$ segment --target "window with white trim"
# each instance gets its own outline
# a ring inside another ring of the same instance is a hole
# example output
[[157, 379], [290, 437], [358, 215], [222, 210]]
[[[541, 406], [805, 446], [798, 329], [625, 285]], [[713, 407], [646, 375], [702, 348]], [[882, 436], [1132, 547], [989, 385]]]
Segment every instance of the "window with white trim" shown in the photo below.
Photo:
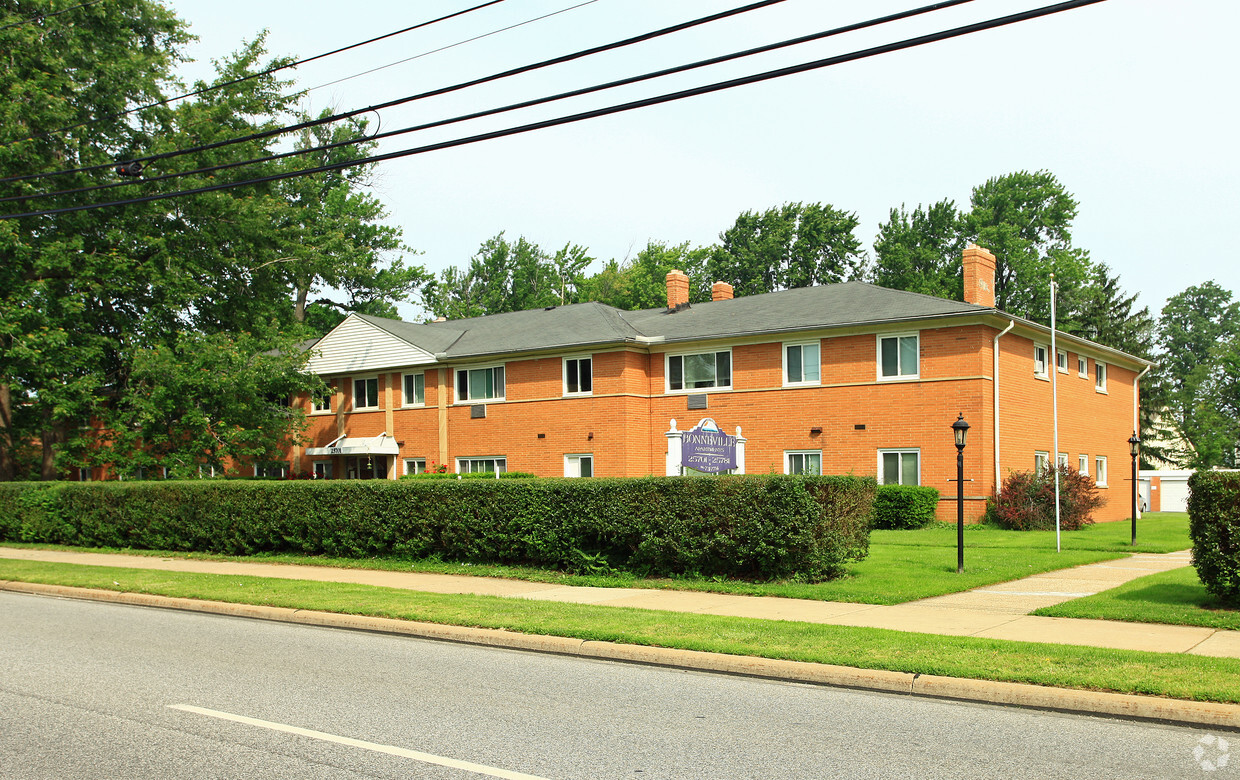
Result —
[[457, 467], [457, 473], [507, 473], [506, 457], [492, 457], [484, 458], [462, 457], [456, 459]]
[[425, 373], [402, 374], [402, 406], [425, 406]]
[[504, 365], [472, 369], [456, 369], [457, 389], [456, 399], [457, 403], [491, 400], [504, 400], [505, 390]]
[[1099, 361], [1095, 361], [1095, 389], [1099, 392], [1107, 392], [1107, 365]]
[[1034, 468], [1036, 473], [1040, 474], [1046, 470], [1049, 465], [1049, 452], [1034, 451]]
[[424, 473], [426, 470], [426, 458], [405, 458], [403, 461], [403, 474], [407, 475]]
[[816, 342], [798, 344], [785, 344], [783, 349], [784, 359], [784, 386], [809, 385], [820, 385], [820, 344]]
[[1057, 370], [1062, 373], [1068, 373], [1069, 370], [1068, 365], [1068, 352], [1065, 350], [1057, 349]]
[[919, 377], [919, 333], [905, 334], [879, 335], [877, 339], [878, 347], [878, 380], [892, 380], [915, 379]]
[[566, 454], [564, 476], [571, 478], [587, 478], [594, 476], [593, 461], [593, 454]]
[[731, 360], [731, 350], [713, 352], [669, 355], [665, 358], [668, 391], [678, 391], [715, 388], [720, 389], [730, 388], [732, 383]]
[[920, 450], [915, 448], [901, 449], [879, 450], [878, 455], [879, 475], [878, 473], [879, 484], [920, 485]]
[[822, 475], [822, 469], [821, 450], [804, 450], [800, 451], [785, 451], [785, 474], [794, 475]]
[[1098, 486], [1107, 486], [1107, 458], [1104, 456], [1095, 456], [1095, 481]]
[[312, 462], [312, 475], [314, 479], [331, 479], [333, 470], [331, 461], [325, 460], [320, 460]]
[[268, 462], [254, 464], [254, 476], [266, 478], [285, 478], [289, 472], [289, 466], [288, 462]]
[[332, 399], [334, 392], [334, 388], [329, 385], [312, 393], [311, 398], [311, 414], [328, 414], [332, 412]]
[[379, 408], [378, 381], [377, 376], [368, 378], [354, 378], [353, 383], [353, 410], [375, 409]]
[[1084, 454], [1080, 454], [1078, 457], [1078, 470], [1080, 474], [1087, 476], [1089, 475], [1088, 455]]
[[1057, 457], [1057, 467], [1067, 467], [1069, 464], [1069, 458], [1068, 453], [1064, 453], [1060, 452]]
[[1045, 345], [1034, 343], [1034, 375], [1040, 377], [1048, 377], [1048, 349]]
[[1082, 378], [1088, 378], [1089, 375], [1088, 370], [1088, 363], [1086, 358], [1082, 356], [1078, 356], [1078, 375]]
[[563, 395], [587, 395], [592, 394], [592, 357], [578, 357], [563, 359], [563, 377], [564, 381], [563, 390]]

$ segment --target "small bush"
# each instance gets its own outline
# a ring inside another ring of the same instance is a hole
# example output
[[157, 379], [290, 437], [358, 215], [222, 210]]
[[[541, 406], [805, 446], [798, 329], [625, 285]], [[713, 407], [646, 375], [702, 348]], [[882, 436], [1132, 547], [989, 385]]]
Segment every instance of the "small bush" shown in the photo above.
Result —
[[1226, 473], [1202, 471], [1192, 475], [1189, 480], [1190, 494], [1188, 504], [1190, 537], [1192, 541], [1192, 560], [1200, 580], [1210, 593], [1229, 606], [1240, 606], [1240, 473]]
[[934, 522], [940, 492], [933, 487], [905, 485], [879, 485], [875, 497], [872, 527], [876, 529], [908, 529], [919, 528]]
[[[1052, 530], [1056, 527], [1055, 504], [1055, 467], [1048, 467], [1041, 472], [1013, 472], [1005, 481], [997, 497], [988, 502], [985, 520], [1011, 530]], [[1059, 526], [1061, 530], [1077, 530], [1094, 522], [1091, 514], [1103, 504], [1093, 479], [1068, 466], [1060, 466], [1060, 519]]]

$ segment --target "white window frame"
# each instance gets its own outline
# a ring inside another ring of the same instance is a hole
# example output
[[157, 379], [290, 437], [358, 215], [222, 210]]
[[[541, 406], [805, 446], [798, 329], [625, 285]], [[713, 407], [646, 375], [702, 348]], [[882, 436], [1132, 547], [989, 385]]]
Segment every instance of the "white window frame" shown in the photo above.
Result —
[[[352, 411], [369, 411], [378, 410], [382, 408], [381, 394], [378, 386], [378, 375], [370, 375], [372, 376], [354, 377], [352, 384]], [[376, 403], [373, 405], [359, 406], [357, 388], [359, 383], [367, 383], [374, 380], [376, 388]]]
[[[821, 382], [821, 341], [808, 341], [806, 342], [786, 342], [782, 343], [783, 386], [787, 387], [810, 386], [819, 386]], [[793, 381], [790, 377], [789, 369], [791, 364], [789, 360], [789, 349], [798, 348], [801, 356], [799, 368], [802, 374], [802, 379]], [[815, 356], [813, 364], [817, 376], [811, 379], [805, 377], [805, 352], [809, 347], [813, 349]]]
[[1066, 350], [1057, 348], [1057, 369], [1060, 373], [1069, 374], [1069, 367], [1068, 351]]
[[585, 478], [593, 477], [595, 475], [594, 464], [594, 453], [580, 453], [576, 454], [565, 454], [564, 459], [564, 476], [567, 478], [583, 478], [580, 468], [582, 461], [588, 461], [590, 465], [589, 473]]
[[1101, 393], [1107, 393], [1107, 379], [1108, 367], [1106, 363], [1095, 360], [1095, 391]]
[[[664, 375], [665, 379], [665, 392], [679, 394], [694, 394], [717, 391], [732, 390], [735, 367], [731, 348], [724, 348], [689, 352], [665, 353]], [[708, 387], [684, 387], [684, 375], [683, 368], [684, 358], [699, 355], [713, 355], [715, 360], [715, 385]], [[718, 383], [718, 355], [724, 353], [728, 354], [729, 372], [728, 381], [726, 385]], [[674, 358], [681, 358], [681, 367], [682, 387], [674, 390], [671, 385], [671, 363]]]
[[[920, 376], [920, 331], [889, 333], [876, 333], [876, 372], [877, 380], [885, 382], [918, 380]], [[900, 347], [899, 340], [904, 338], [914, 338], [916, 342], [916, 365], [912, 373], [901, 373], [904, 367], [900, 363]], [[883, 369], [883, 342], [887, 339], [897, 339], [897, 375], [885, 375]]]
[[1108, 468], [1107, 456], [1095, 456], [1095, 483], [1100, 487], [1107, 487]]
[[[333, 403], [336, 389], [329, 384], [324, 395], [316, 398], [315, 394], [311, 393], [310, 403], [312, 415], [327, 415], [333, 412]], [[326, 400], [325, 406], [320, 405], [319, 400]]]
[[[466, 456], [455, 458], [456, 473], [460, 474], [481, 472], [488, 473], [495, 473], [496, 468], [501, 473], [507, 473], [506, 456], [484, 456], [480, 457], [472, 456]], [[474, 468], [472, 464], [480, 463], [491, 462], [495, 468], [491, 470]], [[462, 469], [463, 464], [471, 464], [469, 468]]]
[[[1035, 342], [1033, 356], [1034, 376], [1040, 378], [1049, 378], [1049, 348], [1047, 345]], [[1039, 360], [1039, 353], [1041, 353], [1041, 357]]]
[[[817, 476], [822, 475], [822, 450], [792, 450], [784, 452], [784, 474], [788, 475], [797, 474], [808, 474]], [[804, 470], [806, 465], [804, 460], [808, 456], [817, 458], [817, 472], [807, 472]], [[802, 460], [801, 471], [794, 471], [792, 463], [793, 459], [798, 457]]]
[[1049, 451], [1034, 451], [1034, 469], [1037, 474], [1041, 474], [1050, 463], [1050, 455]]
[[1081, 378], [1089, 378], [1088, 364], [1088, 360], [1083, 356], [1078, 355], [1078, 376]]
[[[506, 401], [507, 372], [505, 363], [498, 363], [489, 365], [466, 367], [454, 369], [454, 404], [474, 404], [500, 402]], [[468, 377], [470, 372], [479, 371], [493, 371], [498, 369], [502, 372], [502, 391], [498, 396], [479, 398], [467, 397], [461, 398], [460, 376], [463, 372], [466, 376], [466, 382], [467, 388], [469, 381]]]
[[333, 464], [331, 460], [317, 460], [312, 462], [311, 472], [315, 479], [332, 479], [333, 475]]
[[1060, 452], [1057, 457], [1057, 467], [1067, 467], [1069, 464], [1069, 454], [1065, 452]]
[[1089, 459], [1087, 454], [1080, 454], [1078, 457], [1078, 470], [1080, 474], [1087, 476], [1089, 475]]
[[[268, 469], [274, 467], [278, 467], [280, 474], [275, 478], [282, 479], [286, 479], [291, 471], [291, 466], [288, 462], [282, 461], [274, 461], [266, 464], [263, 468]], [[264, 475], [260, 473], [260, 464], [256, 463], [253, 466], [253, 474], [256, 478]]]
[[[589, 396], [593, 394], [593, 368], [594, 360], [591, 354], [565, 356], [562, 360], [562, 394], [566, 397], [572, 397]], [[588, 377], [589, 389], [581, 390], [581, 361], [589, 361], [589, 373]], [[578, 390], [571, 392], [569, 388], [570, 372], [570, 362], [575, 364], [575, 368], [577, 375]]]
[[[425, 457], [408, 457], [403, 459], [402, 475], [417, 474], [425, 472], [427, 461]], [[414, 470], [409, 470], [412, 464]]]
[[[903, 479], [903, 456], [911, 454], [917, 457], [917, 470], [916, 485], [922, 484], [920, 448], [907, 448], [886, 448], [878, 450], [877, 461], [877, 477], [879, 484], [895, 484], [904, 485]], [[884, 456], [889, 454], [896, 454], [900, 455], [897, 478], [895, 483], [885, 483]]]
[[[401, 394], [401, 404], [402, 408], [420, 407], [425, 406], [425, 372], [409, 372], [407, 373], [402, 373], [400, 390]], [[411, 403], [407, 397], [406, 388], [407, 382], [410, 377], [414, 378], [415, 396], [415, 400]], [[422, 401], [416, 401], [416, 386], [418, 377], [422, 378]]]

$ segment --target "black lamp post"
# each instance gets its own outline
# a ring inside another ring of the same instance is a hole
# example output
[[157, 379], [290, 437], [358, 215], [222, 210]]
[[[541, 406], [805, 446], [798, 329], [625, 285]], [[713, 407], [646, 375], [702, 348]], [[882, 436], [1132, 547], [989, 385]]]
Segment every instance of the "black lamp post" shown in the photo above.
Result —
[[952, 425], [957, 453], [957, 506], [958, 568], [958, 573], [963, 573], [964, 565], [964, 532], [963, 465], [963, 450], [966, 444], [969, 425], [963, 418], [963, 414], [959, 413], [958, 418]]
[[1128, 440], [1132, 462], [1131, 533], [1131, 544], [1135, 547], [1137, 527], [1136, 523], [1139, 482], [1138, 481], [1138, 460], [1141, 441], [1136, 431]]

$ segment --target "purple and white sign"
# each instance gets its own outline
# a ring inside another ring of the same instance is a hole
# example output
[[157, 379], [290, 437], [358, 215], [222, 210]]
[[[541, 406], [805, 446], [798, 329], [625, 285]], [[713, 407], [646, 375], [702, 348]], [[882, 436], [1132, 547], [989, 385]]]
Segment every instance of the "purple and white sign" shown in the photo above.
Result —
[[681, 437], [681, 462], [684, 467], [707, 473], [717, 473], [737, 468], [737, 437], [724, 434], [716, 428], [709, 428], [700, 424], [696, 428], [684, 432]]

